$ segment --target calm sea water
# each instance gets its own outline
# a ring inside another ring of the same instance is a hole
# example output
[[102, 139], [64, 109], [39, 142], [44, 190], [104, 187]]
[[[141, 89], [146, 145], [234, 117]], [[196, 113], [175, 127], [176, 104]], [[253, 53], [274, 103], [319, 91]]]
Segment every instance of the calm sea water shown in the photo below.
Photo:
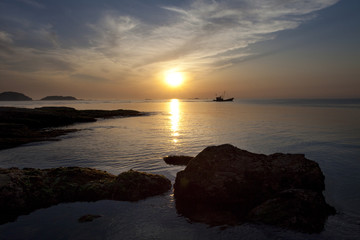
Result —
[[[276, 152], [291, 153], [304, 153], [306, 157], [319, 163], [326, 177], [326, 200], [340, 212], [328, 219], [325, 230], [319, 234], [301, 234], [272, 227], [247, 224], [239, 226], [223, 228], [211, 227], [201, 223], [192, 223], [176, 213], [172, 192], [137, 202], [101, 201], [89, 203], [69, 203], [38, 210], [28, 215], [19, 217], [17, 221], [0, 226], [0, 239], [174, 239], [359, 239], [360, 233], [360, 99], [346, 100], [242, 100], [220, 103], [204, 100], [92, 101], [48, 102], [41, 101], [25, 102], [1, 102], [2, 106], [28, 107], [53, 106], [67, 106], [79, 109], [130, 109], [151, 112], [150, 116], [101, 120], [95, 123], [78, 124], [68, 127], [82, 130], [60, 137], [61, 141], [54, 141], [34, 143], [11, 149], [0, 151], [0, 167], [24, 167], [47, 168], [66, 166], [94, 167], [116, 174], [131, 169], [165, 175], [174, 182], [176, 173], [184, 168], [163, 163], [162, 157], [172, 154], [196, 155], [207, 146], [230, 143], [240, 148], [257, 153], [271, 154]], [[84, 214], [98, 214], [103, 216], [90, 223], [78, 223], [77, 219]]]

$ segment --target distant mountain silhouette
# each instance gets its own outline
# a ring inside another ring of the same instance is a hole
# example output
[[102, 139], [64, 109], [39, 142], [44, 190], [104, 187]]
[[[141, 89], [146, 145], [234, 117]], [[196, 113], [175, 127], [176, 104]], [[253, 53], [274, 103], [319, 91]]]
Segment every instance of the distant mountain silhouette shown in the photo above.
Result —
[[21, 93], [15, 92], [2, 92], [4, 93], [0, 93], [0, 101], [30, 101], [33, 99]]
[[48, 100], [46, 101], [53, 100], [79, 100], [74, 97], [70, 96], [48, 96], [41, 99], [42, 100]]

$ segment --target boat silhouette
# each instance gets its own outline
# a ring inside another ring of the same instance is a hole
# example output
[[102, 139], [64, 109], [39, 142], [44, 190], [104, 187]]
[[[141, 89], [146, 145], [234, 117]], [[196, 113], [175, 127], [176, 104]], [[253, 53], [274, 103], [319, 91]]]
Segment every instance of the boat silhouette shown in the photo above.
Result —
[[224, 98], [225, 94], [225, 91], [224, 94], [219, 96], [215, 96], [217, 97], [212, 101], [221, 102], [228, 101], [226, 102], [230, 101], [233, 101], [234, 99], [235, 98], [230, 98], [226, 99]]

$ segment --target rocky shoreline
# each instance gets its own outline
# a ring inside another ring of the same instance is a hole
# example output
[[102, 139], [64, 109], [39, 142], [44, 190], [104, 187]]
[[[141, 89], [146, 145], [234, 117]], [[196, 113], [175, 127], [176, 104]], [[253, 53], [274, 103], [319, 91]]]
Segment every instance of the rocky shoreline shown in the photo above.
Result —
[[20, 169], [16, 168], [4, 169], [0, 169], [0, 224], [16, 220], [19, 215], [27, 214], [35, 210], [66, 202], [108, 200], [137, 201], [152, 196], [164, 193], [171, 189], [171, 182], [164, 176], [135, 171], [131, 170], [120, 174], [116, 176], [103, 171], [91, 168], [71, 167], [61, 167], [50, 169], [36, 169], [30, 168]]
[[73, 108], [65, 107], [45, 107], [32, 109], [8, 107], [0, 107], [0, 150], [14, 147], [31, 142], [41, 141], [56, 140], [55, 137], [72, 132], [77, 131], [76, 129], [53, 129], [78, 123], [91, 122], [95, 122], [99, 118], [126, 117], [144, 116], [146, 113], [130, 110], [77, 110]]
[[[173, 156], [163, 157], [166, 163], [174, 165], [186, 165], [185, 170], [178, 172], [175, 181], [174, 188], [175, 206], [179, 214], [193, 221], [203, 222], [212, 225], [235, 225], [247, 222], [266, 224], [308, 233], [314, 233], [322, 231], [328, 216], [336, 213], [335, 209], [327, 204], [322, 193], [325, 189], [324, 176], [318, 164], [300, 154], [287, 154], [277, 153], [269, 155], [251, 153], [228, 144], [217, 146], [207, 147], [195, 157], [185, 156]], [[4, 169], [0, 168], [0, 224], [15, 220], [20, 215], [29, 213], [39, 208], [43, 208], [64, 202], [110, 200], [135, 201], [166, 192], [171, 189], [171, 182], [163, 176], [129, 170], [116, 176], [106, 172], [90, 168], [72, 167], [61, 167], [50, 169], [16, 168]], [[32, 109], [5, 107], [0, 107], [0, 150], [35, 141], [54, 140], [54, 137], [78, 130], [74, 129], [53, 129], [64, 126], [84, 122], [94, 122], [99, 118], [126, 117], [142, 116], [147, 114], [131, 110], [115, 110], [111, 111], [95, 110], [78, 110], [66, 107], [45, 107]], [[100, 216], [90, 215], [80, 219], [79, 222], [87, 222]]]
[[[194, 158], [186, 156], [170, 157], [178, 164], [180, 160], [183, 164], [188, 161], [186, 168], [177, 173], [174, 185], [175, 206], [178, 213], [191, 221], [207, 223], [211, 226], [238, 225], [246, 222], [271, 225], [307, 233], [317, 233], [322, 231], [328, 216], [335, 214], [336, 210], [326, 202], [322, 193], [325, 189], [324, 176], [318, 164], [311, 160], [307, 159], [301, 154], [287, 154], [277, 153], [269, 155], [251, 153], [228, 144], [223, 145], [207, 147]], [[39, 208], [43, 208], [64, 202], [110, 200], [135, 201], [167, 192], [172, 188], [171, 181], [163, 176], [130, 170], [116, 176], [97, 169], [76, 167], [62, 167], [50, 169], [16, 168], [0, 169], [0, 224], [15, 220], [20, 215], [27, 214]], [[101, 215], [84, 215], [78, 222], [89, 222]]]

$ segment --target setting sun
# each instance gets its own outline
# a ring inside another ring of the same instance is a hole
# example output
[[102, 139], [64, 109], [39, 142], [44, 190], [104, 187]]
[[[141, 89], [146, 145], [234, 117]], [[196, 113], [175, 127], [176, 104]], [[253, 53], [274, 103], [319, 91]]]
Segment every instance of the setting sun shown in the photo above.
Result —
[[166, 73], [165, 74], [165, 80], [167, 84], [173, 87], [176, 87], [181, 85], [183, 81], [183, 77], [182, 73], [175, 71], [170, 71]]

